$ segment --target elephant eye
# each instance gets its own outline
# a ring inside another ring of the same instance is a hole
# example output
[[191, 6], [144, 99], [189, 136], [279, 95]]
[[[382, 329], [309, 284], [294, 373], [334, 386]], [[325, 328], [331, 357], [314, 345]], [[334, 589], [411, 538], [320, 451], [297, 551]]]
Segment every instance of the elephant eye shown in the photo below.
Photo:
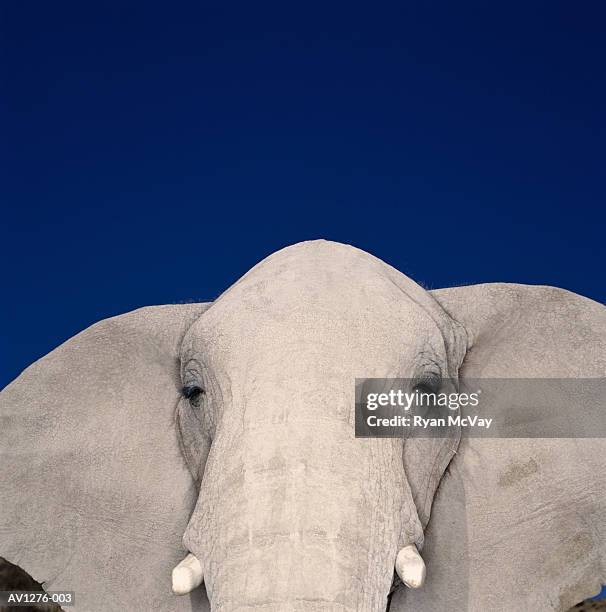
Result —
[[189, 401], [192, 406], [199, 407], [201, 400], [202, 396], [205, 394], [205, 390], [201, 387], [197, 385], [187, 385], [183, 387], [182, 392], [182, 396], [189, 400]]
[[434, 388], [430, 385], [426, 383], [417, 383], [413, 388], [413, 392], [416, 392], [420, 394], [430, 394], [435, 392]]
[[416, 380], [412, 390], [421, 393], [425, 393], [430, 394], [439, 392], [440, 383], [440, 379], [437, 377], [431, 376], [427, 376]]

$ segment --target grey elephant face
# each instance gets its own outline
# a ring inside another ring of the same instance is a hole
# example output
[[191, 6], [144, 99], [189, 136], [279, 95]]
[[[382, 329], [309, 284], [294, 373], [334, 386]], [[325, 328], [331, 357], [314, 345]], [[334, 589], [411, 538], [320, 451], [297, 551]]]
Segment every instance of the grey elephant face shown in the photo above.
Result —
[[[356, 439], [354, 435], [355, 377], [460, 378], [464, 384], [478, 378], [605, 379], [606, 313], [604, 306], [560, 289], [499, 283], [428, 291], [372, 256], [343, 245], [316, 241], [287, 248], [262, 262], [213, 303], [149, 307], [97, 323], [34, 364], [1, 393], [0, 553], [53, 591], [76, 589], [79, 609], [131, 609], [134, 594], [140, 609], [209, 610], [206, 588], [214, 612], [287, 610], [385, 612], [395, 568], [405, 586], [420, 587], [425, 567], [417, 549], [423, 539], [429, 577], [421, 589], [397, 588], [389, 600], [389, 610], [492, 609], [496, 600], [505, 610], [564, 608], [596, 592], [603, 583], [604, 533], [604, 439], [506, 438]], [[605, 395], [560, 390], [548, 407], [581, 421]], [[528, 421], [541, 422], [533, 401], [521, 404], [503, 394], [482, 400], [486, 411], [528, 410]]]
[[262, 262], [215, 302], [184, 336], [181, 355], [184, 397], [178, 410], [188, 458], [201, 482], [200, 498], [184, 537], [185, 546], [200, 559], [211, 602], [217, 609], [308, 600], [342, 605], [349, 609], [383, 609], [392, 582], [396, 553], [403, 545], [422, 541], [422, 530], [403, 465], [402, 440], [362, 440], [354, 438], [354, 381], [356, 377], [424, 378], [445, 376], [452, 368], [452, 351], [443, 333], [447, 323], [425, 292], [401, 274], [365, 253], [341, 245], [312, 243], [289, 248]]

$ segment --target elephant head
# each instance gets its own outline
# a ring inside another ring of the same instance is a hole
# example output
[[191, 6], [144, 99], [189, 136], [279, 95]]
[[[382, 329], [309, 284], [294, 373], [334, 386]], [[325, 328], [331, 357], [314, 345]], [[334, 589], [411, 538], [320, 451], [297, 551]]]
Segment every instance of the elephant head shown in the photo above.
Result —
[[[565, 441], [508, 440], [402, 439], [361, 439], [354, 436], [355, 377], [407, 378], [418, 382], [474, 376], [605, 376], [606, 316], [602, 306], [561, 290], [510, 285], [486, 285], [429, 292], [387, 264], [353, 247], [318, 240], [285, 248], [258, 264], [213, 303], [150, 307], [100, 322], [35, 363], [2, 392], [0, 554], [26, 570], [49, 590], [76, 590], [76, 606], [84, 610], [104, 609], [253, 611], [310, 610], [377, 611], [404, 609], [553, 609], [592, 594], [604, 578], [604, 492], [587, 474], [587, 466], [604, 471], [604, 445], [598, 440], [581, 449], [579, 440]], [[522, 576], [538, 585], [530, 594], [508, 593]], [[502, 474], [530, 460], [536, 468], [503, 482]], [[579, 498], [574, 512], [565, 499], [562, 473]], [[490, 607], [491, 580], [503, 606]], [[403, 586], [420, 587], [426, 573], [421, 553], [428, 565], [427, 584], [415, 593]], [[548, 511], [551, 522], [541, 519], [540, 506]], [[543, 562], [545, 550], [553, 555], [547, 568]], [[571, 555], [577, 542], [584, 554]]]

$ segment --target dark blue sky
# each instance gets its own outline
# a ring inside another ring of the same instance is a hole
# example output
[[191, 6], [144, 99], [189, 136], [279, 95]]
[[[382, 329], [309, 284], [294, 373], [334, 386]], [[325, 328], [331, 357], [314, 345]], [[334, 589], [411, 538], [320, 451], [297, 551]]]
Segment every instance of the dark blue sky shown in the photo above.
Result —
[[212, 299], [264, 256], [287, 244], [317, 236], [352, 243], [379, 256], [430, 287], [491, 281], [555, 284], [604, 302], [606, 48], [604, 3], [548, 2], [409, 2], [392, 4], [278, 3], [96, 3], [4, 2], [1, 7], [2, 221], [2, 322], [1, 385], [5, 384], [28, 364], [94, 321], [144, 305]]

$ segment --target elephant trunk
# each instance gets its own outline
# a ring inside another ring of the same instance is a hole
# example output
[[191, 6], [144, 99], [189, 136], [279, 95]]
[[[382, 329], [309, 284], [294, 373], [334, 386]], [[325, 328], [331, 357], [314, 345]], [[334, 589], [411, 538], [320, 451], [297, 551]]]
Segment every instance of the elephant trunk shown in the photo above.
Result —
[[[295, 423], [292, 416], [281, 422], [246, 428], [237, 432], [221, 431], [215, 439], [207, 464], [198, 502], [184, 536], [184, 544], [199, 561], [213, 610], [281, 610], [294, 608], [319, 610], [384, 611], [392, 582], [395, 562], [400, 549], [422, 539], [422, 531], [403, 470], [401, 440], [355, 440], [348, 423], [337, 420], [321, 422], [319, 435], [317, 422]], [[410, 555], [400, 556], [403, 579], [415, 586], [425, 572]]]

